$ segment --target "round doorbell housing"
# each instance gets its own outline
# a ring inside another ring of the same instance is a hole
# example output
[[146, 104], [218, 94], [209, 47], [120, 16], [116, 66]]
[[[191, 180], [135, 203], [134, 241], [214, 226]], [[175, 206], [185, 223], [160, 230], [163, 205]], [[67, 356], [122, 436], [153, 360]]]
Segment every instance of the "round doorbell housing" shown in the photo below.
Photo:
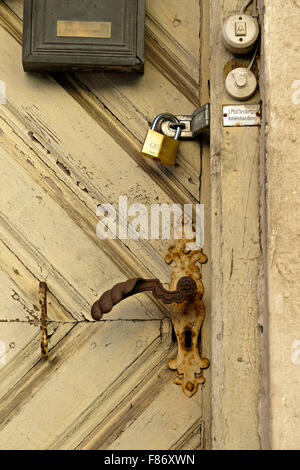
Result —
[[249, 69], [242, 67], [233, 70], [227, 75], [225, 86], [227, 91], [230, 96], [238, 100], [243, 101], [249, 99], [255, 92], [257, 88], [257, 80], [254, 74]]
[[239, 14], [231, 16], [225, 20], [223, 28], [223, 41], [225, 46], [228, 50], [234, 54], [241, 55], [245, 55], [249, 53], [253, 48], [258, 38], [259, 32], [259, 28], [257, 19], [250, 16], [246, 14]]

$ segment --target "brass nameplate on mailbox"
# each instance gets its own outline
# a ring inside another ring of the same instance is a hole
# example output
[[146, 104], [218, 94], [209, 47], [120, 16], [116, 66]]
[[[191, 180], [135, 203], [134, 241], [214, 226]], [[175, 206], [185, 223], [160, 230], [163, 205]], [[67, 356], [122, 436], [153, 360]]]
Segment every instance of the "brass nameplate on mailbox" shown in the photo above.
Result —
[[72, 37], [105, 38], [111, 38], [111, 22], [89, 21], [63, 21], [59, 20], [57, 23], [57, 37]]

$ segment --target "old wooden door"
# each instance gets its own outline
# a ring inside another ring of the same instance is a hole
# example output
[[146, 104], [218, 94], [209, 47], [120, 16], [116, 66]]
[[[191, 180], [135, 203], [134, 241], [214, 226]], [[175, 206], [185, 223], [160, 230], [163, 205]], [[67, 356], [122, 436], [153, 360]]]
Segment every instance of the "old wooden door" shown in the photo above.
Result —
[[[150, 296], [142, 295], [126, 300], [101, 322], [92, 322], [89, 309], [99, 295], [116, 283], [132, 277], [157, 277], [167, 286], [172, 269], [163, 262], [168, 242], [117, 240], [102, 242], [96, 237], [97, 205], [107, 202], [117, 205], [120, 195], [127, 195], [130, 203], [205, 203], [208, 217], [208, 145], [203, 141], [182, 143], [175, 168], [162, 167], [138, 156], [149, 123], [159, 113], [190, 114], [199, 104], [208, 101], [209, 5], [208, 0], [148, 0], [147, 5], [146, 32], [146, 66], [144, 76], [94, 73], [63, 74], [55, 76], [24, 74], [21, 63], [22, 23], [22, 0], [6, 0], [0, 3], [0, 77], [3, 94], [0, 109], [0, 142], [1, 176], [0, 234], [1, 280], [0, 334], [1, 348], [0, 371], [0, 448], [8, 449], [201, 449], [209, 447], [209, 370], [205, 372], [206, 382], [192, 398], [188, 399], [172, 381], [176, 373], [168, 369], [167, 361], [177, 353], [166, 308]], [[49, 314], [50, 354], [48, 363], [41, 359], [38, 302], [38, 282], [46, 281], [49, 288]], [[209, 297], [207, 264], [203, 272], [207, 313], [203, 334], [203, 353], [209, 358]], [[210, 255], [207, 242], [204, 250]]]

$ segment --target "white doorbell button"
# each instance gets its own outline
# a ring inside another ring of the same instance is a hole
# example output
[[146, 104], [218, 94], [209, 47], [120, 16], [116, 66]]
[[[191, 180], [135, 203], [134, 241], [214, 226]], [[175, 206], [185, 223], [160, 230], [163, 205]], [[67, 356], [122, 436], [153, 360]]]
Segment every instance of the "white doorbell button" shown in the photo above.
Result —
[[227, 76], [225, 84], [226, 90], [230, 96], [236, 99], [241, 101], [246, 100], [252, 96], [255, 92], [257, 88], [257, 80], [254, 74], [250, 70], [246, 68], [241, 67], [233, 70]]
[[224, 44], [227, 49], [234, 54], [240, 55], [244, 55], [249, 53], [253, 48], [258, 38], [259, 32], [259, 28], [257, 19], [249, 15], [243, 14], [231, 16], [225, 20], [223, 28], [223, 38]]

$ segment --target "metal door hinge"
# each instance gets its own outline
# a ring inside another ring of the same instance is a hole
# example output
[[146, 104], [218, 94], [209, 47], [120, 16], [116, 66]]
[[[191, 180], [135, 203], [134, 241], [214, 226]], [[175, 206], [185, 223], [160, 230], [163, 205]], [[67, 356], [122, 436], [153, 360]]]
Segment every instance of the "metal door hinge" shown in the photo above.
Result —
[[[195, 110], [192, 115], [178, 115], [174, 116], [179, 120], [180, 124], [181, 132], [180, 139], [193, 139], [205, 130], [209, 129], [210, 125], [210, 104], [208, 103], [200, 107]], [[161, 132], [165, 135], [169, 137], [175, 137], [176, 132], [178, 125], [170, 120], [165, 120], [161, 125]]]

